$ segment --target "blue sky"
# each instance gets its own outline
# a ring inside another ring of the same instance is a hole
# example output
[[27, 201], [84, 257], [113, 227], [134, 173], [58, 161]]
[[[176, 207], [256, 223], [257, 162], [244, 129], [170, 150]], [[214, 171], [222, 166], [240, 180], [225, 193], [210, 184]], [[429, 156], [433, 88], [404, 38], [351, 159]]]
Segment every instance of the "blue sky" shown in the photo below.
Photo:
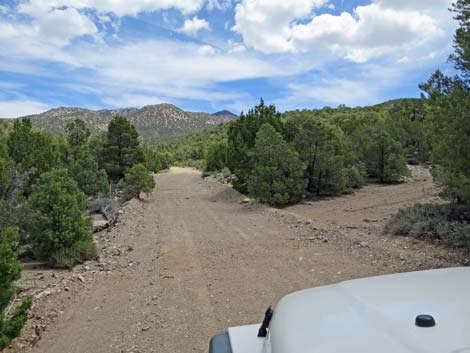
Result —
[[349, 106], [374, 104], [393, 98], [419, 96], [418, 83], [424, 81], [437, 68], [448, 70], [447, 57], [452, 49], [452, 37], [456, 25], [448, 9], [452, 0], [357, 0], [131, 0], [0, 0], [0, 117], [13, 117], [40, 112], [58, 106], [77, 106], [95, 109], [139, 106], [168, 102], [188, 110], [213, 112], [225, 108], [238, 113], [251, 107], [262, 97], [269, 103], [275, 103], [280, 111], [345, 104]]

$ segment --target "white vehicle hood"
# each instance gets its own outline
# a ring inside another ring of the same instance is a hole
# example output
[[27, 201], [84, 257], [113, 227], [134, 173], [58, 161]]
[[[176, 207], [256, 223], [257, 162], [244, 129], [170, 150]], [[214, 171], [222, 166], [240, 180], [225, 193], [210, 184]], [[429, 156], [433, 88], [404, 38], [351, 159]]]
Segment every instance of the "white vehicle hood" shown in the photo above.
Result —
[[[254, 327], [234, 328], [229, 330], [233, 353], [406, 353], [470, 353], [470, 268], [454, 268], [392, 275], [348, 281], [343, 283], [296, 292], [285, 297], [277, 304], [270, 326], [268, 338], [263, 340], [251, 336], [256, 334]], [[433, 316], [437, 324], [433, 327], [423, 328], [415, 325], [416, 316], [424, 314]], [[247, 339], [248, 331], [251, 339]]]
[[[407, 353], [470, 353], [470, 268], [455, 268], [385, 276], [344, 282], [340, 284], [302, 291], [287, 296], [281, 300], [276, 309], [270, 327], [270, 336], [272, 353]], [[415, 317], [422, 314], [433, 315], [437, 325], [428, 329], [415, 326]]]

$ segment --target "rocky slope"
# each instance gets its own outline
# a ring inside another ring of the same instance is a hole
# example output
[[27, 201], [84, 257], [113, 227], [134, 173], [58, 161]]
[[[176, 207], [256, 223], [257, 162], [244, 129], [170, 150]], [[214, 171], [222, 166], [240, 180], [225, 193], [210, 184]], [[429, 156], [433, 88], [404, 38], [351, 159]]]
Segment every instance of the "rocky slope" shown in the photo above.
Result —
[[32, 121], [34, 126], [38, 129], [45, 130], [58, 134], [63, 134], [67, 123], [72, 120], [78, 118], [84, 120], [94, 135], [106, 130], [109, 121], [117, 115], [127, 117], [131, 123], [135, 125], [142, 138], [147, 141], [155, 139], [181, 135], [192, 132], [201, 130], [234, 120], [237, 116], [227, 111], [224, 111], [213, 114], [198, 112], [193, 112], [185, 111], [171, 104], [148, 105], [140, 109], [134, 108], [128, 108], [113, 110], [102, 110], [96, 111], [87, 109], [63, 107], [53, 109], [37, 115], [28, 116]]

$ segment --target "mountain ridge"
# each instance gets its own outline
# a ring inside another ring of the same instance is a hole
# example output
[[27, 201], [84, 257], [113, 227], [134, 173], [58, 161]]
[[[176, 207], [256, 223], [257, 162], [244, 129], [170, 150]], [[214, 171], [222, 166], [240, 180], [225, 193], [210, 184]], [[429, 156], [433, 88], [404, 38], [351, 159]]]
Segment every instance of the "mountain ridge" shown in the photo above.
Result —
[[[108, 123], [116, 116], [124, 116], [134, 125], [144, 141], [150, 141], [168, 137], [179, 136], [213, 127], [237, 119], [236, 115], [228, 111], [222, 111], [212, 114], [204, 112], [198, 112], [186, 111], [172, 104], [166, 103], [150, 105], [139, 108], [102, 109], [96, 110], [78, 107], [60, 107], [54, 108], [39, 114], [24, 116], [17, 118], [18, 119], [27, 118], [31, 119], [33, 125], [36, 129], [48, 131], [52, 133], [61, 135], [65, 134], [65, 128], [68, 122], [78, 118], [84, 121], [90, 129], [93, 135], [106, 131]], [[13, 121], [17, 119], [9, 119]]]

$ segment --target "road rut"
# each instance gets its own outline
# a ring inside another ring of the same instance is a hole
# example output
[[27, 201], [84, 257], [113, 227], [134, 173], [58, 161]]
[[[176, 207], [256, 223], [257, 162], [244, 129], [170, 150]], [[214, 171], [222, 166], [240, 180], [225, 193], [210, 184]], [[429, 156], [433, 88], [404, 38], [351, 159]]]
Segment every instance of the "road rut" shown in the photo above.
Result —
[[[303, 218], [285, 221], [291, 216], [292, 210], [277, 210], [255, 204], [247, 207], [239, 202], [244, 198], [228, 186], [202, 179], [199, 172], [189, 169], [174, 168], [170, 172], [158, 174], [156, 190], [143, 202], [134, 202], [132, 214], [125, 214], [113, 232], [119, 232], [115, 242], [132, 250], [127, 256], [129, 270], [117, 272], [89, 283], [86, 290], [73, 297], [53, 325], [46, 330], [32, 351], [38, 353], [133, 353], [162, 352], [168, 353], [207, 352], [209, 337], [230, 326], [260, 322], [267, 306], [274, 303], [284, 295], [296, 290], [343, 280], [422, 267], [432, 267], [432, 263], [404, 266], [398, 252], [379, 245], [373, 250], [375, 240], [367, 238], [368, 244], [358, 244], [357, 240], [361, 235], [345, 229], [331, 237], [333, 230], [329, 229], [324, 231]], [[414, 245], [407, 240], [387, 240], [388, 245], [398, 241], [398, 246], [387, 246], [394, 249], [404, 244], [406, 249]]]

